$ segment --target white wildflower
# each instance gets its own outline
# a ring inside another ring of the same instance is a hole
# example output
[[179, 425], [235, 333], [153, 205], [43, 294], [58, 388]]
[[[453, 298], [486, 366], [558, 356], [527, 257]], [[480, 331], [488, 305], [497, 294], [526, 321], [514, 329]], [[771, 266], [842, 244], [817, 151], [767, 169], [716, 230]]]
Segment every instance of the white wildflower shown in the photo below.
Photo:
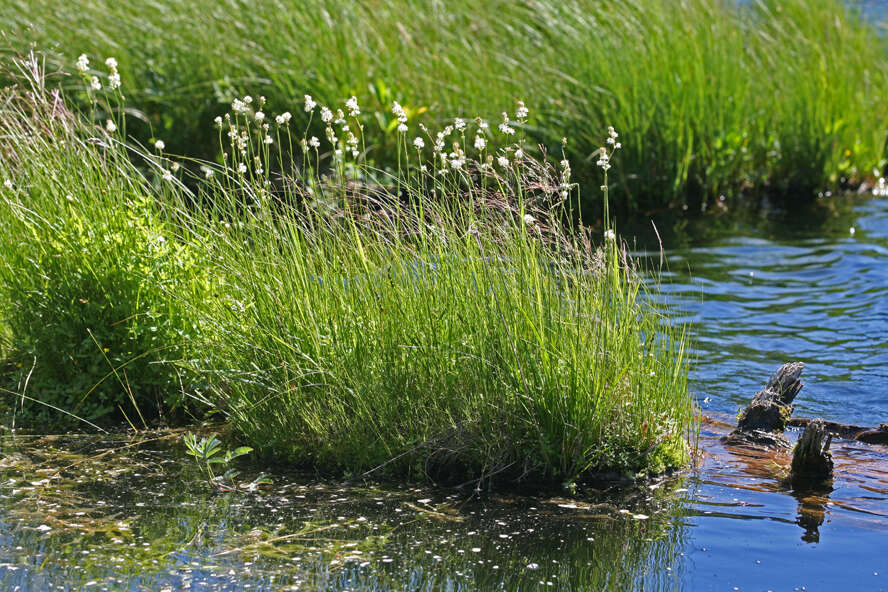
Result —
[[90, 85], [91, 89], [97, 91], [101, 90], [102, 86], [100, 81], [99, 81], [98, 77], [94, 76], [92, 76], [90, 80]]
[[515, 150], [515, 155], [516, 159], [520, 159], [524, 157], [524, 153], [522, 149], [520, 148], [519, 148]]
[[406, 124], [408, 120], [406, 113], [401, 105], [395, 100], [392, 107], [392, 112], [396, 117], [401, 124]]
[[173, 173], [177, 172], [180, 166], [179, 163], [174, 161], [174, 162], [171, 163], [171, 169]]
[[503, 168], [507, 168], [510, 166], [510, 162], [508, 158], [505, 156], [499, 156], [497, 159], [497, 163]]
[[116, 59], [112, 57], [108, 57], [105, 61], [106, 66], [110, 69], [112, 70], [116, 70], [118, 66], [118, 63]]
[[343, 153], [342, 149], [336, 149], [334, 152], [334, 157], [337, 159], [341, 159], [343, 154]]
[[321, 106], [321, 120], [325, 123], [330, 123], [333, 119], [333, 114], [331, 110], [325, 106]]
[[314, 136], [312, 136], [309, 141], [308, 145], [313, 148], [319, 148], [320, 146], [320, 142], [318, 138]]
[[265, 116], [264, 112], [260, 111], [256, 111], [254, 115], [254, 119], [258, 122], [262, 122], [265, 118]]
[[237, 171], [241, 174], [245, 174], [247, 172], [247, 168], [246, 164], [242, 162], [243, 163], [239, 163], [238, 167]]
[[568, 160], [565, 159], [560, 162], [562, 169], [570, 171], [570, 164]]
[[518, 101], [518, 107], [516, 113], [516, 118], [520, 120], [527, 119], [529, 112], [523, 101]]
[[235, 98], [232, 102], [231, 109], [236, 113], [245, 112], [247, 108], [245, 103], [239, 98]]
[[332, 127], [328, 125], [325, 131], [326, 132], [326, 136], [328, 140], [330, 143], [335, 145], [338, 141], [336, 136]]
[[479, 129], [485, 131], [489, 129], [489, 124], [488, 122], [484, 120], [479, 118], [478, 121], [478, 125]]
[[173, 180], [173, 176], [170, 170], [166, 169], [165, 168], [162, 177], [164, 181], [170, 182]]
[[599, 159], [596, 164], [600, 167], [605, 171], [610, 170], [611, 166], [609, 163], [609, 158], [606, 147], [601, 147], [599, 150]]
[[113, 120], [107, 118], [105, 128], [109, 133], [114, 133], [117, 129], [117, 127]]
[[248, 95], [243, 98], [243, 102], [248, 105], [252, 103], [253, 102], [253, 98], [249, 95]]
[[356, 97], [352, 95], [346, 102], [346, 106], [349, 112], [349, 116], [356, 117], [360, 115], [360, 111]]
[[205, 166], [204, 166], [200, 168], [202, 168], [204, 175], [205, 178], [208, 179], [212, 178], [214, 174], [214, 172], [212, 168]]
[[408, 129], [407, 125], [404, 123], [400, 123], [397, 128], [398, 133], [405, 133], [409, 130]]
[[457, 131], [462, 131], [466, 126], [466, 124], [464, 120], [460, 118], [455, 118], [454, 122], [454, 126]]
[[108, 79], [109, 87], [112, 89], [120, 88], [121, 84], [121, 78], [117, 72], [114, 72], [109, 75]]
[[516, 131], [509, 125], [510, 121], [507, 113], [503, 112], [502, 114], [504, 121], [498, 127], [501, 132], [506, 135], [513, 135]]
[[334, 122], [334, 124], [339, 125], [343, 125], [346, 123], [345, 116], [342, 110], [343, 109], [337, 109], [336, 114], [336, 118]]
[[5, 179], [3, 183], [4, 187], [9, 190], [13, 190], [14, 186], [11, 180], [9, 179]]
[[78, 58], [76, 62], [76, 67], [79, 72], [84, 73], [89, 69], [89, 62], [88, 58], [86, 54], [81, 54]]
[[165, 148], [165, 144], [163, 140], [156, 140], [154, 144], [155, 148], [159, 151], [163, 151]]
[[524, 214], [523, 219], [524, 223], [528, 226], [532, 226], [535, 224], [536, 220], [532, 215], [528, 214]]
[[217, 127], [221, 128], [223, 121], [222, 117], [221, 116], [217, 116], [216, 118], [215, 116], [214, 123], [215, 123]]
[[418, 150], [422, 150], [424, 148], [425, 144], [423, 138], [419, 137], [416, 137], [413, 142], [414, 147]]
[[308, 151], [308, 144], [306, 139], [303, 137], [300, 141], [300, 144], [304, 153]]
[[312, 112], [317, 104], [311, 96], [305, 93], [304, 98], [304, 108], [305, 112]]
[[611, 229], [607, 229], [604, 234], [604, 238], [607, 240], [612, 241], [616, 240], [616, 236], [615, 232]]
[[270, 135], [266, 135], [264, 139], [264, 143], [267, 145], [269, 145], [273, 144], [273, 139]]
[[419, 168], [421, 173], [426, 173], [427, 171], [428, 170], [426, 165], [425, 164], [421, 164]]
[[484, 149], [486, 146], [486, 142], [485, 138], [477, 134], [474, 141], [474, 148], [479, 151]]

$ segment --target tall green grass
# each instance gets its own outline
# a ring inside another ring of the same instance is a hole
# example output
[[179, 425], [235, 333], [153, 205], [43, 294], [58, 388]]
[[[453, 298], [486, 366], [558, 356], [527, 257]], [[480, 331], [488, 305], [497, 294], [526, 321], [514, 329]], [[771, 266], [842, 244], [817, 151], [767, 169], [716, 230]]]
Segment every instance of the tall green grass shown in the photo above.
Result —
[[[0, 298], [15, 303], [7, 315], [16, 347], [56, 384], [32, 385], [29, 396], [68, 403], [83, 395], [81, 384], [106, 371], [93, 345], [107, 346], [115, 368], [126, 362], [127, 386], [96, 400], [122, 402], [170, 382], [170, 368], [188, 368], [194, 395], [225, 415], [249, 444], [265, 454], [324, 471], [402, 475], [447, 479], [568, 481], [604, 471], [657, 473], [686, 463], [695, 410], [688, 392], [684, 333], [656, 303], [608, 221], [603, 233], [579, 226], [569, 207], [577, 191], [567, 159], [555, 166], [528, 155], [527, 139], [512, 128], [486, 127], [480, 117], [415, 135], [397, 132], [398, 167], [387, 172], [369, 164], [363, 151], [365, 126], [356, 107], [343, 105], [342, 119], [330, 121], [319, 140], [267, 109], [263, 99], [238, 99], [218, 125], [225, 165], [193, 162], [187, 167], [155, 145], [159, 153], [127, 152], [116, 130], [79, 123], [40, 83], [29, 93], [10, 89], [1, 125], [13, 158], [0, 171], [13, 181], [3, 192]], [[608, 168], [620, 149], [613, 129], [596, 160], [606, 197]], [[519, 130], [528, 117], [520, 103], [511, 117]], [[411, 115], [395, 106], [390, 116], [411, 127]], [[175, 362], [134, 365], [143, 355]], [[110, 94], [107, 89], [94, 94], [97, 106]], [[101, 328], [120, 340], [99, 337]], [[187, 176], [201, 166], [200, 179]]]
[[[291, 109], [301, 125], [307, 121], [299, 103], [304, 92], [329, 105], [355, 94], [364, 107], [368, 156], [379, 165], [395, 165], [397, 139], [387, 107], [396, 99], [412, 112], [428, 109], [421, 119], [431, 125], [454, 115], [477, 114], [493, 121], [522, 97], [532, 109], [526, 133], [556, 154], [563, 132], [572, 137], [568, 149], [578, 180], [597, 186], [594, 159], [598, 130], [613, 124], [627, 139], [613, 183], [614, 207], [630, 212], [647, 212], [665, 207], [698, 209], [722, 194], [761, 189], [775, 196], [811, 197], [815, 190], [854, 184], [884, 166], [888, 125], [886, 41], [841, 0], [674, 0], [493, 2], [392, 0], [375, 1], [325, 0], [259, 2], [199, 0], [126, 3], [104, 0], [79, 0], [61, 4], [47, 0], [10, 0], [0, 7], [0, 22], [8, 23], [13, 46], [34, 42], [57, 50], [59, 64], [70, 70], [78, 53], [119, 58], [133, 109], [130, 127], [142, 140], [160, 136], [174, 152], [203, 156], [215, 155], [215, 138], [206, 125], [240, 94], [265, 95], [275, 110]], [[588, 191], [585, 199], [597, 202], [597, 192]]]
[[86, 126], [77, 115], [67, 109], [60, 95], [48, 91], [37, 59], [19, 62], [22, 70], [12, 73], [20, 85], [0, 91], [0, 272], [0, 326], [10, 353], [1, 392], [21, 421], [34, 425], [71, 424], [74, 416], [94, 424], [128, 420], [139, 428], [182, 404], [182, 383], [174, 366], [166, 361], [182, 359], [196, 328], [173, 293], [184, 294], [198, 285], [201, 273], [196, 260], [183, 245], [171, 240], [171, 232], [151, 186], [136, 172], [114, 135]]

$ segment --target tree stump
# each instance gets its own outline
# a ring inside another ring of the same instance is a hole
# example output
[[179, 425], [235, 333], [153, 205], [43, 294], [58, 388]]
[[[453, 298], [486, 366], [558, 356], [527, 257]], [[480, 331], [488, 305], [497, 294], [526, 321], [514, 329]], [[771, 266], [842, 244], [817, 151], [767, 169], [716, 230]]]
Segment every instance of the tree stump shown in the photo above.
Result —
[[803, 386], [800, 376], [805, 364], [799, 362], [792, 362], [782, 365], [766, 384], [765, 388], [758, 392], [739, 416], [737, 428], [723, 439], [727, 444], [744, 444], [753, 443], [778, 448], [789, 448], [790, 444], [783, 433], [793, 410], [792, 402]]
[[790, 475], [790, 482], [795, 489], [804, 489], [821, 484], [832, 479], [834, 463], [829, 448], [832, 439], [823, 420], [813, 419], [806, 427], [793, 452]]

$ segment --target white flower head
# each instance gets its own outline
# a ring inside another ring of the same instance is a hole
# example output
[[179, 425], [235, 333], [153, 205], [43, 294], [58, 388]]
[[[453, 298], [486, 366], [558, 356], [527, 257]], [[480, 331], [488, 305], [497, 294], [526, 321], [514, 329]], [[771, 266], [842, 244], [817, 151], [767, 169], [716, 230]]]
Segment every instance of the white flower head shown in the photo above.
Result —
[[92, 76], [90, 80], [90, 86], [92, 90], [97, 91], [101, 90], [102, 86], [100, 81], [97, 76]]
[[264, 143], [267, 145], [269, 145], [273, 144], [274, 140], [273, 139], [270, 135], [266, 135], [264, 139]]
[[287, 111], [275, 117], [276, 122], [280, 125], [284, 125], [288, 124], [292, 117], [291, 112]]
[[510, 121], [507, 113], [503, 112], [502, 115], [504, 121], [498, 127], [501, 132], [506, 135], [513, 135], [516, 131], [509, 125]]
[[260, 111], [256, 111], [254, 115], [254, 119], [258, 122], [262, 122], [265, 118], [265, 116], [264, 112]]
[[406, 113], [401, 105], [395, 100], [392, 107], [392, 112], [396, 117], [401, 124], [406, 124], [408, 120]]
[[466, 126], [466, 124], [464, 120], [460, 118], [455, 118], [454, 123], [454, 128], [458, 131], [462, 131]]
[[243, 102], [248, 105], [252, 103], [253, 102], [253, 98], [249, 95], [248, 95], [243, 98]]
[[170, 170], [166, 169], [165, 168], [162, 177], [164, 181], [170, 182], [173, 180], [173, 176]]
[[223, 120], [221, 116], [217, 116], [216, 118], [215, 116], [214, 123], [215, 123], [217, 127], [221, 128], [223, 123]]
[[616, 240], [616, 236], [615, 232], [611, 229], [609, 229], [605, 231], [604, 236], [605, 239], [610, 241], [614, 241]]
[[521, 148], [517, 148], [515, 151], [515, 155], [516, 159], [520, 159], [524, 157], [524, 153], [522, 149]]
[[406, 133], [408, 130], [408, 126], [404, 123], [400, 123], [397, 128], [398, 133]]
[[232, 102], [231, 109], [236, 113], [245, 112], [247, 108], [245, 103], [239, 98], [235, 98]]
[[520, 120], [527, 119], [529, 112], [523, 101], [517, 101], [518, 107], [516, 111], [516, 118]]
[[503, 168], [507, 168], [510, 166], [510, 162], [508, 158], [505, 156], [499, 156], [497, 159], [497, 163]]
[[116, 125], [112, 119], [107, 119], [106, 122], [105, 128], [109, 133], [113, 133], [117, 130], [117, 126]]
[[118, 89], [121, 85], [121, 80], [120, 75], [116, 72], [114, 72], [109, 75], [108, 79], [109, 87], [112, 89]]
[[523, 219], [524, 223], [528, 226], [533, 226], [536, 222], [536, 220], [532, 215], [528, 214], [524, 214]]
[[159, 151], [163, 151], [165, 148], [165, 144], [163, 140], [156, 140], [154, 144], [155, 148]]
[[356, 96], [351, 96], [346, 102], [346, 106], [349, 112], [349, 116], [356, 117], [361, 114]]
[[331, 110], [325, 106], [321, 106], [321, 118], [324, 123], [328, 123], [333, 120], [333, 114]]
[[476, 135], [474, 142], [474, 146], [476, 150], [483, 150], [486, 146], [486, 139], [480, 135]]
[[9, 179], [5, 179], [3, 183], [4, 187], [9, 190], [13, 190], [14, 187], [13, 182]]
[[422, 137], [416, 137], [413, 142], [414, 147], [418, 150], [422, 150], [423, 149], [425, 145], [424, 141]]
[[247, 167], [245, 163], [242, 162], [238, 164], [238, 169], [237, 169], [240, 174], [245, 174], [247, 171]]
[[209, 167], [205, 166], [200, 167], [203, 171], [205, 179], [209, 179], [213, 177], [214, 173], [213, 169]]
[[112, 71], [117, 69], [118, 65], [118, 63], [116, 59], [112, 57], [108, 57], [105, 61], [106, 66]]
[[312, 112], [317, 104], [311, 96], [305, 93], [304, 98], [304, 108], [305, 112]]
[[79, 72], [84, 73], [89, 69], [89, 62], [88, 58], [86, 54], [81, 54], [78, 58], [76, 62], [76, 67]]
[[319, 148], [320, 146], [320, 142], [318, 138], [314, 136], [312, 136], [309, 141], [308, 145], [313, 148]]

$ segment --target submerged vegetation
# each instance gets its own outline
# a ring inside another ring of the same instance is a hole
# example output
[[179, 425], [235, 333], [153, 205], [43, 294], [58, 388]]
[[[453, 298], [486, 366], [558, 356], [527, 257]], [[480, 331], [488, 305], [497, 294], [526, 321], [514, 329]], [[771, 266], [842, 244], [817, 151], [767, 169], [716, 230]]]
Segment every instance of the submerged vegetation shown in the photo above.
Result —
[[580, 226], [569, 206], [578, 193], [567, 158], [556, 166], [531, 156], [524, 132], [531, 113], [520, 101], [500, 124], [458, 117], [438, 132], [414, 124], [409, 111], [395, 100], [390, 107], [397, 137], [397, 169], [379, 170], [365, 159], [365, 128], [357, 98], [326, 107], [307, 94], [298, 105], [323, 124], [322, 139], [297, 128], [290, 112], [269, 113], [265, 98], [239, 97], [216, 123], [224, 157], [222, 166], [174, 158], [158, 140], [149, 152], [126, 142], [123, 114], [116, 59], [108, 59], [102, 81], [93, 80], [87, 55], [77, 60], [100, 126], [66, 110], [64, 95], [49, 89], [36, 57], [20, 62], [25, 77], [6, 90], [1, 109], [3, 132], [0, 301], [17, 363], [7, 390], [20, 415], [58, 407], [92, 421], [107, 420], [109, 405], [144, 422], [146, 395], [167, 397], [164, 408], [197, 399], [225, 416], [256, 452], [327, 472], [389, 474], [440, 479], [569, 481], [603, 471], [658, 473], [685, 463], [694, 410], [688, 393], [684, 333], [664, 316], [619, 240], [607, 211], [608, 170], [622, 146], [613, 127], [595, 157], [603, 176], [604, 231]]
[[[599, 130], [613, 124], [628, 140], [611, 183], [617, 209], [646, 212], [668, 207], [697, 209], [745, 190], [763, 190], [775, 197], [813, 197], [817, 190], [853, 185], [884, 170], [888, 124], [886, 39], [842, 0], [682, 0], [483, 2], [452, 0], [447, 2], [316, 0], [295, 3], [197, 0], [152, 2], [150, 11], [140, 4], [89, 0], [61, 3], [44, 0], [9, 0], [0, 7], [0, 22], [8, 24], [9, 44], [21, 51], [31, 43], [56, 51], [51, 61], [70, 72], [76, 55], [118, 56], [130, 103], [129, 130], [144, 142], [160, 136], [174, 152], [213, 158], [217, 153], [216, 135], [206, 127], [236, 97], [265, 95], [273, 109], [285, 110], [306, 92], [329, 105], [355, 95], [364, 109], [364, 156], [378, 166], [396, 166], [398, 134], [389, 106], [396, 99], [415, 122], [441, 127], [454, 115], [480, 115], [491, 120], [512, 109], [516, 98], [526, 98], [532, 114], [522, 127], [532, 142], [559, 156], [561, 134], [572, 135], [566, 150], [574, 165], [575, 180], [598, 187], [595, 164]], [[293, 111], [293, 125], [321, 137], [324, 125], [301, 109]], [[598, 192], [585, 191], [585, 214], [598, 215]]]

